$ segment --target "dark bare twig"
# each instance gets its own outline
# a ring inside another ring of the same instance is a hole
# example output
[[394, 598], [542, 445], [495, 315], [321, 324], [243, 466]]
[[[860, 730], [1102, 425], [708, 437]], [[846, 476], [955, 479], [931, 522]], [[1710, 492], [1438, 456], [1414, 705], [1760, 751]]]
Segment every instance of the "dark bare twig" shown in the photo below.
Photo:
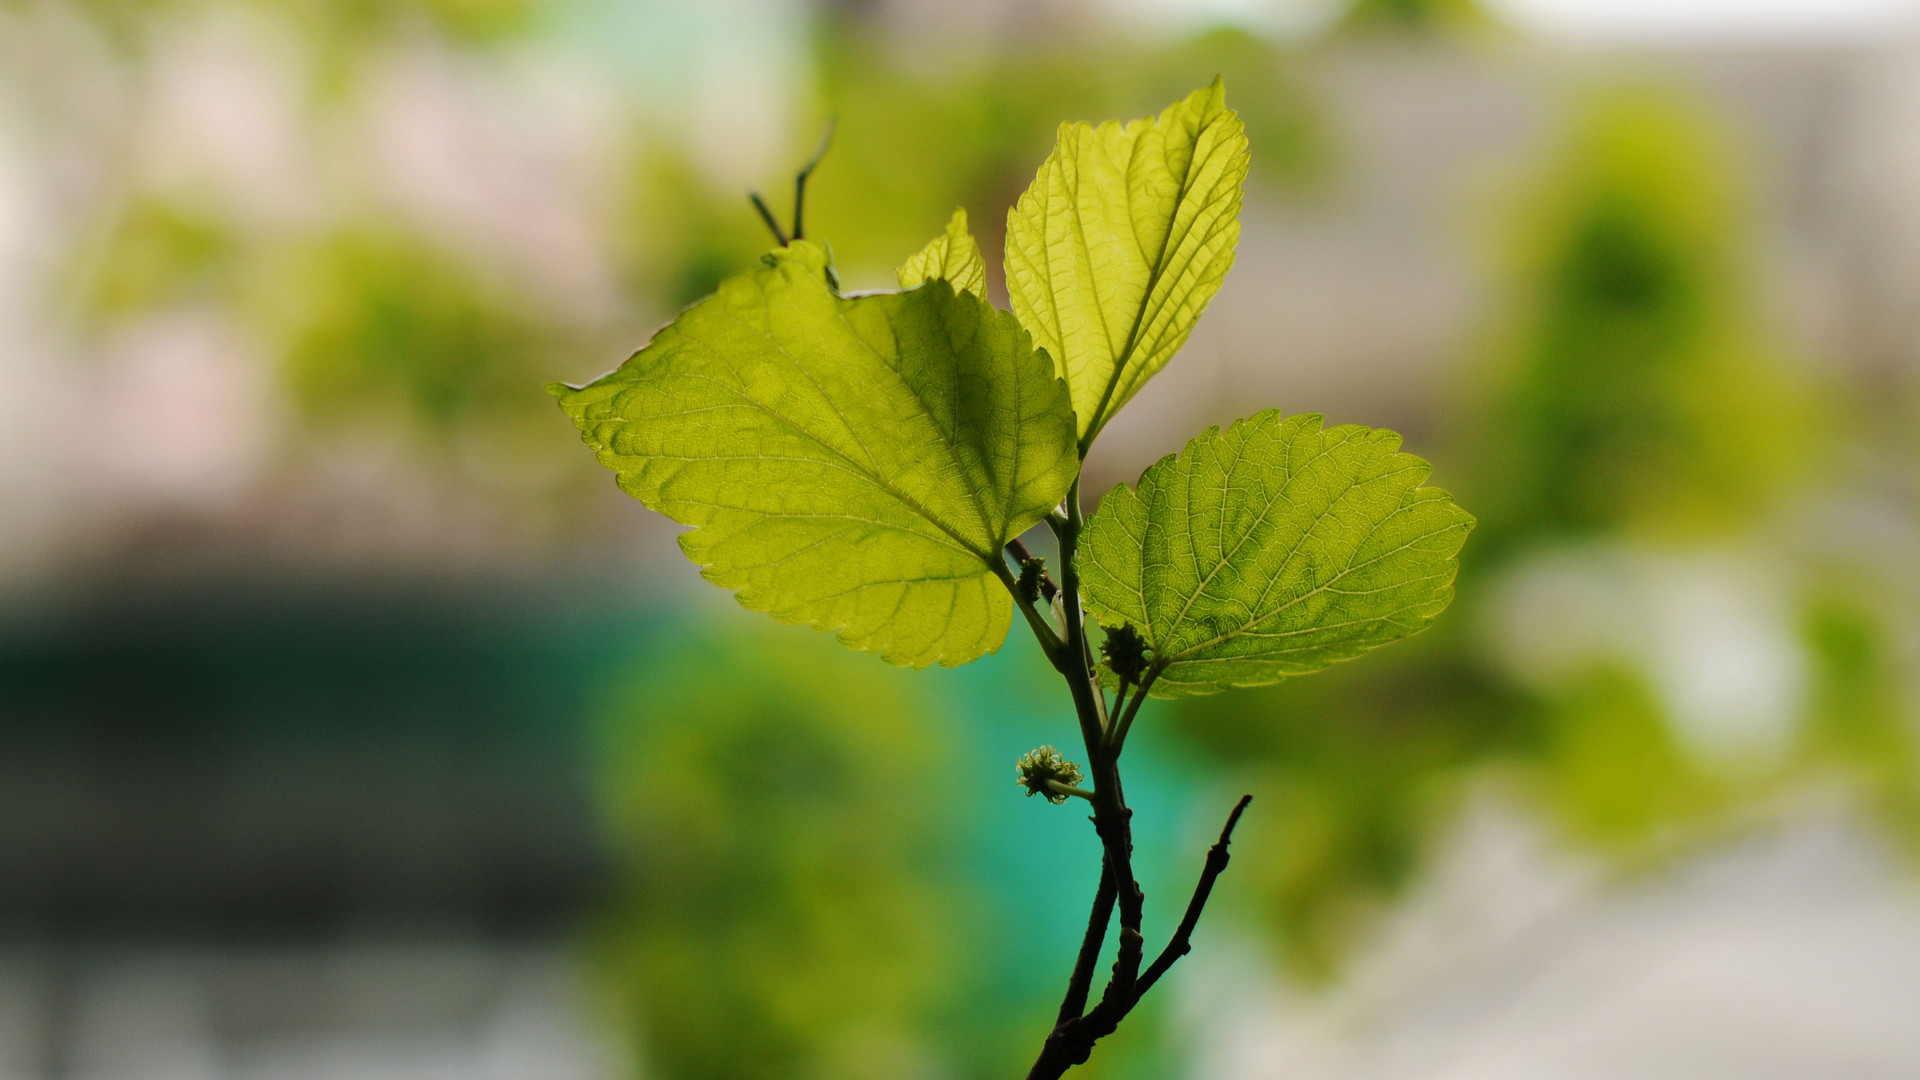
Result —
[[1252, 798], [1251, 793], [1242, 796], [1231, 812], [1217, 842], [1209, 849], [1201, 876], [1185, 913], [1175, 933], [1159, 956], [1139, 979], [1136, 992], [1143, 996], [1175, 962], [1191, 950], [1191, 937], [1217, 878], [1230, 861], [1229, 846], [1232, 833]]
[[749, 199], [763, 221], [772, 233], [776, 241], [776, 246], [781, 247], [787, 246], [789, 241], [772, 212], [760, 194], [756, 191], [751, 191], [749, 195]]
[[[1122, 984], [1124, 958], [1116, 960], [1114, 976], [1099, 1004], [1082, 1016], [1062, 1019], [1048, 1036], [1027, 1080], [1056, 1080], [1070, 1068], [1087, 1061], [1096, 1042], [1115, 1031], [1119, 1023], [1179, 958], [1191, 950], [1190, 940], [1215, 881], [1227, 864], [1229, 839], [1252, 797], [1246, 794], [1234, 807], [1218, 840], [1208, 852], [1202, 876], [1181, 923], [1165, 949], [1146, 971]], [[1123, 955], [1127, 945], [1127, 930], [1123, 925], [1121, 937]], [[1136, 942], [1133, 963], [1137, 966], [1139, 949]]]
[[1113, 877], [1103, 855], [1101, 877], [1087, 928], [1056, 1023], [1063, 1024], [1083, 1016], [1099, 952], [1104, 942], [1115, 902], [1116, 894]]
[[[1131, 1006], [1130, 999], [1136, 999], [1134, 989], [1143, 955], [1144, 938], [1141, 929], [1143, 917], [1144, 895], [1136, 881], [1129, 881], [1129, 887], [1119, 893], [1118, 902], [1121, 913], [1121, 928], [1118, 935], [1118, 947], [1109, 983], [1102, 997], [1101, 1007], [1118, 1008], [1122, 1016]], [[1123, 842], [1130, 856], [1132, 844], [1130, 826], [1131, 808], [1123, 811], [1123, 820], [1127, 825]]]
[[762, 220], [774, 236], [777, 246], [782, 247], [804, 238], [804, 201], [807, 182], [830, 147], [838, 119], [830, 115], [815, 153], [796, 173], [792, 229], [790, 237], [781, 227], [776, 217], [758, 191], [749, 191], [749, 199]]
[[815, 153], [796, 174], [793, 218], [792, 239], [799, 240], [804, 238], [803, 211], [806, 185], [811, 175], [829, 149], [837, 126], [837, 116], [830, 115]]
[[[1056, 636], [1045, 618], [1033, 609], [1038, 590], [1032, 577], [1018, 582], [1002, 560], [997, 574], [1021, 606], [1050, 661], [1069, 685], [1088, 758], [1092, 820], [1103, 849], [1102, 875], [1088, 927], [1058, 1017], [1029, 1072], [1027, 1080], [1058, 1080], [1069, 1068], [1087, 1061], [1096, 1042], [1112, 1032], [1172, 963], [1190, 949], [1190, 937], [1215, 880], [1226, 864], [1227, 840], [1251, 797], [1237, 804], [1219, 841], [1209, 853], [1200, 885], [1172, 942], [1143, 974], [1143, 895], [1132, 871], [1131, 809], [1126, 804], [1118, 766], [1122, 747], [1113, 723], [1130, 724], [1153, 680], [1150, 673], [1129, 702], [1129, 680], [1122, 681], [1111, 721], [1089, 644], [1075, 559], [1076, 548], [1085, 526], [1076, 477], [1060, 509], [1047, 518], [1059, 542], [1057, 595], [1061, 603], [1063, 634]], [[1095, 965], [1114, 911], [1119, 913], [1118, 945], [1111, 976], [1097, 1004], [1086, 1010]], [[1007, 553], [1031, 568], [1032, 553], [1017, 539], [1006, 544]]]

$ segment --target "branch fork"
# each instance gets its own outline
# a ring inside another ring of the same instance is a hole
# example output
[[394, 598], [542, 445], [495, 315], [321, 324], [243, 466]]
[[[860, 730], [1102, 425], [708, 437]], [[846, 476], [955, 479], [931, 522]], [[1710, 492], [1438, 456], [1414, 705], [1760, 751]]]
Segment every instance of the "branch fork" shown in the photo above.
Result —
[[1116, 890], [1105, 863], [1086, 934], [1055, 1025], [1029, 1073], [1028, 1080], [1052, 1080], [1088, 1060], [1095, 1042], [1116, 1030], [1119, 1023], [1180, 958], [1191, 951], [1191, 937], [1218, 877], [1228, 864], [1230, 837], [1253, 796], [1244, 794], [1232, 810], [1217, 842], [1209, 849], [1198, 884], [1177, 930], [1146, 971], [1138, 971], [1144, 940], [1138, 930], [1122, 926], [1112, 977], [1099, 1003], [1090, 1012], [1086, 1007], [1093, 971], [1115, 904]]
[[[1145, 940], [1142, 931], [1144, 895], [1132, 870], [1131, 810], [1124, 801], [1118, 765], [1126, 735], [1158, 673], [1158, 666], [1140, 656], [1137, 638], [1103, 650], [1120, 678], [1110, 708], [1089, 643], [1073, 556], [1084, 524], [1077, 479], [1061, 508], [1047, 518], [1059, 544], [1058, 583], [1020, 539], [1006, 545], [1019, 574], [1002, 560], [998, 572], [1033, 630], [1047, 658], [1069, 684], [1087, 753], [1092, 788], [1056, 792], [1086, 798], [1103, 853], [1100, 877], [1087, 927], [1056, 1020], [1029, 1072], [1027, 1080], [1056, 1080], [1072, 1067], [1086, 1062], [1098, 1040], [1110, 1034], [1180, 957], [1191, 951], [1191, 937], [1218, 877], [1228, 864], [1230, 838], [1252, 796], [1243, 796], [1234, 807], [1217, 841], [1208, 851], [1196, 889], [1172, 938], [1144, 970]], [[1116, 909], [1120, 916], [1115, 960], [1099, 1001], [1089, 1008], [1095, 968]], [[1038, 609], [1040, 603], [1057, 604], [1065, 624], [1058, 628]]]

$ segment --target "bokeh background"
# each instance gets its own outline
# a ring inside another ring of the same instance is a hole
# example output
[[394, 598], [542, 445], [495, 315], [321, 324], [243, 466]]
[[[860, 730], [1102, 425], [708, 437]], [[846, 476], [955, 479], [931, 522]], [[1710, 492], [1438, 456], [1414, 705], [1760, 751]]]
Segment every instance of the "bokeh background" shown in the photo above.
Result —
[[1879, 0], [8, 0], [0, 3], [0, 1078], [952, 1080], [1020, 1075], [1058, 999], [1099, 859], [1081, 815], [1019, 797], [1011, 763], [1037, 742], [1072, 742], [1071, 709], [1026, 640], [963, 670], [907, 673], [740, 609], [679, 558], [671, 525], [618, 494], [539, 386], [603, 372], [767, 243], [744, 192], [785, 196], [830, 114], [839, 134], [814, 180], [808, 218], [853, 288], [876, 287], [959, 206], [969, 209], [998, 291], [1000, 223], [1065, 120], [1139, 116], [1222, 74], [1255, 152], [1238, 265], [1187, 349], [1108, 430], [1087, 469], [1100, 492], [1214, 424], [1270, 406], [1398, 429], [1478, 518], [1453, 610], [1432, 630], [1367, 659], [1281, 687], [1148, 708], [1128, 762], [1152, 938], [1169, 930], [1210, 834], [1240, 791], [1257, 795], [1194, 953], [1084, 1071], [1091, 1078], [1375, 1080], [1906, 1078], [1920, 1073], [1920, 2]]

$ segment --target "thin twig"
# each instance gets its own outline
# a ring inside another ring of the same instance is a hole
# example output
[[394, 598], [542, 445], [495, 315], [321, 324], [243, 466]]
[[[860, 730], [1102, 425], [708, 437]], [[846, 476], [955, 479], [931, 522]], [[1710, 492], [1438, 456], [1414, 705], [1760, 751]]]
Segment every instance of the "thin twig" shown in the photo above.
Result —
[[1104, 691], [1094, 678], [1075, 556], [1085, 524], [1080, 502], [1081, 478], [1075, 478], [1064, 501], [1068, 521], [1060, 534], [1061, 599], [1066, 631], [1066, 663], [1057, 665], [1073, 693], [1096, 795], [1094, 822], [1114, 875], [1121, 926], [1121, 964], [1127, 960], [1129, 929], [1137, 937], [1142, 923], [1143, 895], [1132, 873], [1130, 811], [1125, 804], [1116, 761], [1103, 748], [1110, 721]]
[[[1049, 1034], [1027, 1080], [1056, 1080], [1072, 1067], [1087, 1061], [1096, 1042], [1112, 1033], [1146, 993], [1179, 958], [1191, 950], [1190, 938], [1217, 878], [1227, 865], [1230, 837], [1252, 797], [1243, 796], [1232, 811], [1217, 843], [1209, 851], [1199, 884], [1176, 933], [1164, 951], [1147, 970], [1121, 990], [1118, 971], [1099, 1004], [1082, 1016], [1063, 1018]], [[1127, 945], [1127, 929], [1122, 928], [1122, 949]], [[1083, 960], [1087, 948], [1083, 942]]]
[[[1059, 1080], [1068, 1069], [1087, 1061], [1096, 1042], [1112, 1033], [1171, 964], [1190, 949], [1190, 938], [1216, 877], [1226, 867], [1228, 838], [1251, 797], [1240, 800], [1218, 842], [1209, 852], [1202, 880], [1173, 941], [1143, 974], [1142, 920], [1144, 896], [1132, 872], [1131, 810], [1126, 805], [1118, 767], [1119, 739], [1145, 699], [1150, 676], [1129, 702], [1125, 682], [1113, 707], [1121, 727], [1110, 731], [1104, 689], [1099, 686], [1089, 646], [1074, 557], [1084, 524], [1076, 478], [1059, 512], [1048, 517], [1059, 543], [1060, 598], [1064, 621], [1064, 641], [1021, 593], [1003, 558], [995, 561], [997, 573], [1019, 600], [1048, 658], [1069, 684], [1087, 752], [1092, 781], [1093, 822], [1103, 847], [1102, 875], [1089, 923], [1060, 1012], [1028, 1074], [1028, 1080]], [[1096, 1006], [1086, 1009], [1093, 972], [1114, 911], [1120, 915], [1117, 952], [1109, 981]], [[1032, 557], [1017, 540], [1006, 548], [1016, 558]]]
[[1206, 904], [1215, 881], [1229, 863], [1229, 845], [1232, 833], [1252, 798], [1250, 793], [1240, 799], [1230, 814], [1217, 842], [1209, 849], [1201, 876], [1185, 913], [1175, 933], [1164, 950], [1138, 981], [1136, 993], [1143, 996], [1175, 962], [1191, 950], [1191, 936]]
[[749, 199], [763, 221], [775, 238], [778, 247], [786, 247], [790, 242], [804, 239], [804, 206], [806, 183], [830, 147], [837, 123], [836, 117], [830, 116], [815, 152], [796, 174], [792, 230], [790, 238], [782, 229], [777, 219], [761, 195], [756, 191], [749, 191]]
[[1127, 1013], [1138, 1000], [1140, 995], [1138, 984], [1141, 963], [1144, 957], [1144, 936], [1138, 929], [1123, 925], [1119, 934], [1119, 944], [1110, 980], [1103, 994], [1100, 1007], [1103, 1012], [1111, 1012], [1116, 1022]]
[[749, 197], [752, 204], [758, 212], [761, 218], [775, 238], [777, 247], [784, 247], [788, 245], [789, 241], [772, 212], [760, 194], [756, 191], [750, 191]]
[[1103, 855], [1101, 875], [1087, 929], [1080, 948], [1067, 990], [1058, 1014], [1057, 1025], [1078, 1019], [1083, 1015], [1098, 957], [1105, 939], [1116, 897], [1113, 877]]
[[793, 219], [792, 239], [799, 240], [804, 237], [803, 211], [806, 185], [811, 175], [829, 149], [837, 126], [837, 116], [830, 115], [815, 153], [796, 174]]

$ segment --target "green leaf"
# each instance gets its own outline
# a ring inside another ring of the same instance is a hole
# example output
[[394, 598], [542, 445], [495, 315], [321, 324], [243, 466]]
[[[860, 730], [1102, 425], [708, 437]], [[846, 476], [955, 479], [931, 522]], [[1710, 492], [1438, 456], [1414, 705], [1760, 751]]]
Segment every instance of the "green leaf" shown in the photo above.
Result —
[[968, 292], [979, 297], [985, 297], [985, 267], [977, 244], [968, 231], [966, 210], [956, 208], [943, 234], [935, 238], [905, 263], [898, 271], [898, 279], [902, 290], [914, 289], [929, 280], [946, 280], [957, 292]]
[[1238, 216], [1249, 159], [1247, 139], [1237, 114], [1225, 107], [1223, 84], [1218, 80], [1152, 118], [1100, 125], [1062, 124], [1055, 149], [1009, 215], [1005, 267], [1011, 307], [1038, 346], [1050, 353], [1071, 388], [1082, 455], [1108, 420], [1179, 350], [1232, 264], [1239, 231]]
[[841, 642], [902, 665], [961, 664], [999, 647], [1010, 621], [1011, 599], [1001, 582], [1003, 546], [1059, 502], [1078, 470], [1066, 390], [1011, 316], [972, 295], [943, 286], [845, 299], [827, 287], [825, 251], [806, 241], [766, 255], [764, 266], [724, 281], [716, 295], [690, 308], [615, 372], [581, 389], [555, 388], [556, 397], [625, 491], [676, 521], [693, 526], [680, 545], [711, 582], [737, 591], [740, 603], [790, 623], [837, 631]]
[[1145, 472], [1136, 491], [1119, 485], [1106, 496], [1080, 542], [1079, 567], [1086, 606], [1107, 626], [1132, 625], [1151, 646], [1155, 696], [1174, 697], [1271, 683], [1351, 658], [1429, 625], [1452, 599], [1458, 552], [1475, 521], [1444, 490], [1421, 486], [1431, 467], [1419, 457], [1398, 452], [1401, 437], [1390, 431], [1347, 425], [1323, 430], [1317, 414], [1286, 418], [1270, 409], [1222, 431], [1213, 427]]

